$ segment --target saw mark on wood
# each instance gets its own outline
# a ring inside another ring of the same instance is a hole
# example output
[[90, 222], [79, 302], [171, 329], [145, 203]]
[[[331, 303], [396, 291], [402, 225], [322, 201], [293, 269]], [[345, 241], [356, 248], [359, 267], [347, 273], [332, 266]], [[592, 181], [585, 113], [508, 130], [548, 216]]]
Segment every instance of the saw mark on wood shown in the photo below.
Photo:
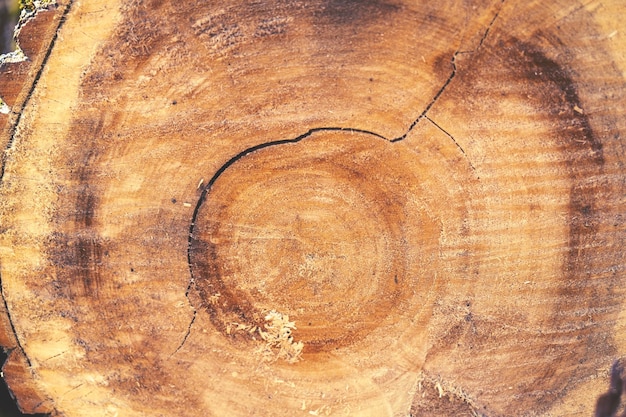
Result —
[[49, 357], [41, 361], [43, 363], [61, 356], [69, 352], [69, 350], [64, 350], [62, 352]]

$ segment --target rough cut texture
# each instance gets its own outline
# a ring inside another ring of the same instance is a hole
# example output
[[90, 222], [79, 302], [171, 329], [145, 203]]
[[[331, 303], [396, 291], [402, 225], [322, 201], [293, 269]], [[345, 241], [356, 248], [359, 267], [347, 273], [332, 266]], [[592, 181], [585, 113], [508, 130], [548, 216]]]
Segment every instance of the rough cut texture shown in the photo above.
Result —
[[24, 410], [63, 416], [445, 416], [589, 416], [608, 383], [611, 364], [626, 355], [625, 258], [626, 34], [621, 31], [624, 1], [403, 1], [399, 0], [223, 1], [66, 1], [24, 26], [32, 50], [31, 63], [3, 66], [0, 80], [14, 113], [4, 117], [2, 175], [0, 186], [0, 263], [1, 267], [0, 344], [12, 351], [3, 373]]

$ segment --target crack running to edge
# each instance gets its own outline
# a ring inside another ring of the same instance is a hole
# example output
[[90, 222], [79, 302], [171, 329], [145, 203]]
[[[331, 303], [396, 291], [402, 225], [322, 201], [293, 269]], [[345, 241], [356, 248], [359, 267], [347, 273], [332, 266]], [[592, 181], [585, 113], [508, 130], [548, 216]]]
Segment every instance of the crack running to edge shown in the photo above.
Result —
[[[501, 0], [500, 8], [497, 10], [481, 38], [478, 45], [475, 49], [467, 51], [462, 51], [459, 49], [453, 53], [451, 60], [452, 70], [450, 75], [419, 116], [411, 124], [405, 133], [398, 137], [391, 140], [392, 143], [398, 142], [404, 140], [408, 135], [422, 119], [427, 118], [427, 114], [449, 85], [455, 76], [457, 72], [456, 59], [459, 54], [472, 53], [476, 52], [477, 50], [481, 48], [497, 18], [498, 18], [504, 4], [505, 0]], [[452, 137], [448, 133], [444, 131], [448, 136]]]
[[[13, 124], [9, 119], [9, 138], [0, 162], [0, 184], [4, 183], [4, 177], [8, 151], [12, 148], [17, 130], [19, 124], [23, 115], [23, 111], [30, 100], [41, 77], [46, 64], [47, 63], [58, 38], [60, 30], [66, 20], [66, 18], [75, 0], [69, 0], [62, 12], [53, 36], [37, 71], [27, 95], [20, 107], [18, 111], [10, 111], [15, 118]], [[21, 343], [12, 319], [2, 283], [1, 273], [0, 276], [0, 297], [2, 298], [7, 317], [16, 341], [16, 346], [6, 350], [8, 356], [16, 348], [22, 352], [29, 368], [32, 369], [32, 363]]]
[[193, 315], [182, 341], [170, 357], [181, 349], [190, 335], [192, 327], [197, 317], [197, 310], [189, 298], [189, 294], [195, 283], [191, 258], [191, 247], [193, 239], [193, 232], [199, 211], [213, 185], [222, 173], [237, 161], [251, 153], [272, 146], [299, 142], [317, 132], [326, 131], [343, 131], [368, 134], [394, 143], [404, 140], [408, 135], [422, 119], [426, 119], [450, 138], [462, 153], [474, 172], [475, 168], [465, 153], [463, 149], [452, 135], [426, 115], [442, 95], [457, 74], [456, 58], [460, 54], [476, 52], [482, 46], [499, 15], [506, 0], [501, 0], [501, 4], [488, 26], [475, 49], [470, 51], [456, 50], [451, 58], [452, 72], [438, 91], [420, 114], [410, 125], [404, 134], [394, 139], [389, 139], [382, 135], [374, 132], [356, 128], [336, 127], [324, 127], [312, 128], [305, 133], [294, 138], [272, 141], [256, 145], [241, 152], [230, 159], [218, 170], [203, 189], [193, 212], [188, 236], [187, 261], [190, 274], [190, 279], [185, 292], [185, 296], [189, 304], [193, 309]]
[[497, 10], [487, 28], [479, 43], [479, 44], [475, 50], [475, 51], [482, 47], [483, 44], [488, 35], [490, 30], [494, 24], [497, 18], [498, 18], [504, 4], [505, 0], [501, 0], [501, 5], [499, 9]]

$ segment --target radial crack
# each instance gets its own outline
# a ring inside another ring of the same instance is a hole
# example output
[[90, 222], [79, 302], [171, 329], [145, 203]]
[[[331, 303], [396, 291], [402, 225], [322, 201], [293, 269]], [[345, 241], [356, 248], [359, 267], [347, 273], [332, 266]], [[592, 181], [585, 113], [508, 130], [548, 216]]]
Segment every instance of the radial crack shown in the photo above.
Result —
[[177, 353], [183, 346], [187, 340], [190, 335], [191, 331], [191, 329], [196, 319], [197, 315], [197, 311], [194, 307], [193, 315], [186, 332], [180, 344], [179, 345], [170, 356], [170, 357]]
[[411, 124], [407, 130], [404, 134], [396, 138], [391, 140], [391, 142], [397, 142], [405, 139], [408, 135], [419, 122], [421, 120], [426, 117], [428, 112], [440, 97], [451, 82], [455, 76], [457, 71], [456, 61], [456, 57], [461, 52], [457, 51], [453, 54], [451, 59], [452, 71], [450, 75], [425, 108], [422, 112]]
[[494, 24], [499, 15], [505, 0], [501, 0], [501, 5], [495, 14], [485, 31], [478, 45], [475, 49], [467, 51], [458, 50], [454, 52], [451, 59], [452, 71], [451, 73], [442, 86], [436, 93], [430, 102], [426, 106], [422, 112], [411, 124], [404, 134], [391, 140], [391, 142], [397, 142], [405, 139], [408, 135], [419, 122], [426, 117], [427, 114], [449, 85], [456, 75], [457, 71], [456, 59], [459, 54], [472, 53], [476, 52], [483, 44], [488, 35], [491, 28]]
[[461, 152], [469, 164], [473, 171], [475, 171], [475, 168], [467, 156], [464, 150], [452, 135], [433, 120], [429, 117], [428, 116], [424, 116], [426, 119], [442, 132], [450, 138]]
[[500, 7], [494, 15], [479, 43], [478, 48], [477, 46], [476, 50], [480, 48], [483, 44], [496, 20], [499, 16], [500, 13], [502, 9], [502, 5], [504, 4], [505, 0], [501, 0], [501, 5]]

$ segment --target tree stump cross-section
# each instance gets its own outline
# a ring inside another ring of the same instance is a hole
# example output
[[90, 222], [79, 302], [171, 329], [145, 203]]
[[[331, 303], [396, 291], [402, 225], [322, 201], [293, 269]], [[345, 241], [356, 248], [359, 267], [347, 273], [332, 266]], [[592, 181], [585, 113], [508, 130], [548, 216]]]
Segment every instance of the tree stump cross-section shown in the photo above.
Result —
[[590, 415], [606, 386], [612, 364], [626, 355], [624, 299], [626, 185], [624, 166], [626, 38], [620, 29], [621, 2], [568, 2], [355, 0], [183, 2], [148, 0], [62, 1], [22, 25], [19, 37], [29, 61], [2, 65], [0, 91], [13, 111], [2, 120], [5, 147], [0, 186], [0, 344], [11, 353], [2, 371], [22, 410], [62, 416], [222, 416], [421, 416], [425, 415], [540, 416]]

